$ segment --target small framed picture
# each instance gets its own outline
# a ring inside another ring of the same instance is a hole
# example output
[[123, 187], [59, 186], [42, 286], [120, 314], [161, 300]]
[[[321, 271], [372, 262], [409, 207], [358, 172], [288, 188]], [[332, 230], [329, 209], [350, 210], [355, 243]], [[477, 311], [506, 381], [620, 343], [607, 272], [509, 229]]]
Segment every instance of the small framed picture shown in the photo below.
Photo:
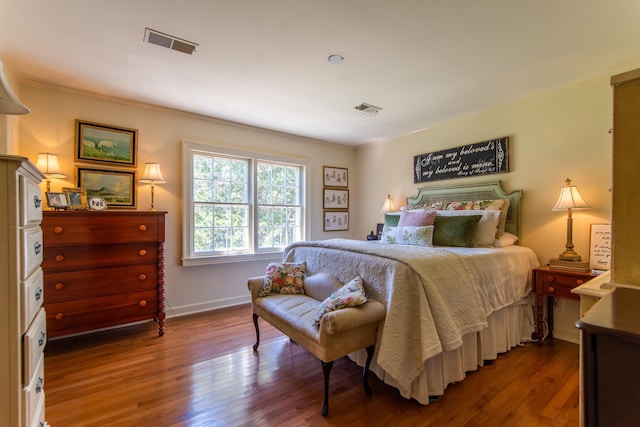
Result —
[[379, 240], [380, 240], [384, 228], [384, 224], [382, 223], [377, 223], [376, 231], [376, 235], [378, 239]]
[[327, 188], [323, 188], [323, 209], [349, 209], [349, 190], [342, 190]]
[[65, 192], [68, 203], [68, 208], [71, 209], [80, 209], [78, 210], [88, 209], [88, 205], [86, 193], [85, 189], [79, 188], [63, 188], [64, 193]]
[[323, 182], [325, 187], [348, 187], [348, 169], [344, 168], [325, 166], [323, 166]]
[[349, 212], [341, 211], [324, 211], [324, 231], [344, 231], [349, 229]]
[[590, 265], [593, 270], [610, 270], [611, 264], [611, 257], [612, 247], [611, 249], [612, 237], [611, 224], [591, 224], [590, 237]]
[[76, 147], [75, 160], [112, 165], [136, 167], [137, 137], [137, 129], [133, 129], [102, 124], [76, 120]]
[[48, 207], [54, 209], [59, 210], [63, 210], [68, 208], [68, 201], [66, 193], [62, 192], [47, 192], [46, 195]]

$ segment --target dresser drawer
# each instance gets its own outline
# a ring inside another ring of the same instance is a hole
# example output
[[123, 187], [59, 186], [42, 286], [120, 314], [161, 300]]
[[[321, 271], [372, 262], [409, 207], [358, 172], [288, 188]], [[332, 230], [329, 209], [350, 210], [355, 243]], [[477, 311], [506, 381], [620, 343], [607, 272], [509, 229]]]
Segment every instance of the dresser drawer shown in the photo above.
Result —
[[26, 385], [33, 382], [33, 377], [36, 373], [40, 359], [43, 357], [43, 353], [47, 342], [46, 325], [46, 314], [45, 309], [41, 308], [38, 314], [27, 331], [23, 338], [23, 384]]
[[43, 273], [41, 268], [38, 268], [35, 272], [22, 282], [22, 297], [21, 318], [22, 326], [21, 333], [24, 334], [29, 327], [36, 314], [42, 305], [44, 300], [44, 288]]
[[43, 391], [36, 408], [34, 413], [29, 414], [25, 414], [24, 419], [28, 421], [31, 420], [31, 424], [24, 424], [31, 427], [46, 427], [50, 426], [45, 422], [45, 392]]
[[55, 246], [51, 245], [47, 242], [42, 263], [45, 273], [78, 269], [102, 268], [108, 266], [116, 266], [131, 265], [145, 263], [157, 263], [157, 243], [151, 242], [136, 243], [117, 245], [69, 246]]
[[26, 421], [25, 425], [33, 425], [34, 419], [37, 417], [39, 406], [44, 404], [44, 355], [42, 355], [35, 370], [35, 373], [30, 383], [22, 389], [23, 397], [23, 412], [26, 417]]
[[61, 213], [57, 215], [46, 215], [42, 225], [47, 245], [82, 244], [97, 244], [143, 242], [165, 241], [160, 234], [159, 220], [157, 216], [129, 214], [125, 216], [103, 212], [94, 214], [90, 212], [89, 214], [79, 215]]
[[34, 225], [38, 225], [42, 220], [42, 205], [43, 203], [41, 190], [38, 184], [21, 175], [19, 178], [19, 185], [21, 196], [21, 226]]
[[40, 227], [32, 227], [21, 230], [22, 271], [22, 277], [25, 278], [29, 276], [41, 263], [43, 259], [43, 235]]
[[52, 337], [108, 327], [116, 325], [155, 318], [158, 312], [157, 292], [153, 290], [100, 297], [53, 303], [45, 303], [47, 314], [48, 336]]
[[48, 303], [84, 298], [96, 297], [145, 290], [153, 290], [157, 288], [157, 266], [153, 264], [132, 266], [63, 272], [51, 273], [46, 275], [44, 287]]

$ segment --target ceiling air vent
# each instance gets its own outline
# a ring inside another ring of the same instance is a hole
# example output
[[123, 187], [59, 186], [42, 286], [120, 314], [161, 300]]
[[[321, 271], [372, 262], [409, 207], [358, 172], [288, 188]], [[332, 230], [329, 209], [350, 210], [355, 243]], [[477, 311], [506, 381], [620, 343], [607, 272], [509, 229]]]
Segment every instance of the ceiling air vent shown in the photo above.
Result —
[[377, 113], [383, 109], [366, 103], [362, 103], [358, 105], [353, 108], [366, 115], [373, 116], [379, 114]]
[[149, 28], [145, 28], [145, 32], [144, 41], [153, 44], [174, 50], [191, 55], [199, 45], [195, 43], [166, 34]]

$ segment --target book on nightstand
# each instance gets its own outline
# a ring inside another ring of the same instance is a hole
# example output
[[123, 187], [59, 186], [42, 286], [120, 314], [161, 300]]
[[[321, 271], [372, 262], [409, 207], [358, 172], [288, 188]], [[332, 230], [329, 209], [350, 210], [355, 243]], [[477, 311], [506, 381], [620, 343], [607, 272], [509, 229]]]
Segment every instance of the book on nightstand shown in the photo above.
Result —
[[564, 270], [582, 272], [590, 272], [591, 270], [589, 260], [583, 261], [577, 261], [563, 260], [556, 258], [549, 260], [549, 268], [559, 270]]

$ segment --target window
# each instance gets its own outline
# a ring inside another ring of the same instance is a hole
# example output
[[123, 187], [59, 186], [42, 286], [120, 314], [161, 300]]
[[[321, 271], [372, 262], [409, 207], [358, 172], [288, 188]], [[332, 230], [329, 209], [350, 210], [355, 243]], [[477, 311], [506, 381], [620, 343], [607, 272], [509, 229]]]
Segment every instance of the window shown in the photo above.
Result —
[[301, 160], [183, 142], [184, 164], [184, 212], [183, 265], [236, 261], [272, 257], [275, 252], [281, 252], [289, 243], [305, 239], [305, 164]]

